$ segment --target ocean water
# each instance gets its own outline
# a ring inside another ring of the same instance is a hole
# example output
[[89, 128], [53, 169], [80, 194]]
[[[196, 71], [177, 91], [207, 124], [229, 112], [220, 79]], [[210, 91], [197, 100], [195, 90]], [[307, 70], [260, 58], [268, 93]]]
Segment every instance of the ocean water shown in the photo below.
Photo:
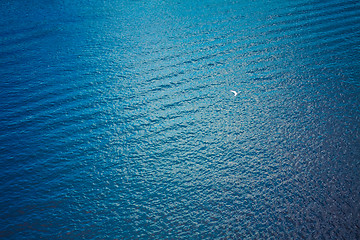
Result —
[[[0, 2], [0, 239], [351, 239], [360, 239], [360, 2], [356, 0], [297, 0], [291, 1], [201, 0], [149, 0], [80, 1], [58, 0], [23, 1], [15, 0]], [[231, 90], [240, 92], [235, 97]]]

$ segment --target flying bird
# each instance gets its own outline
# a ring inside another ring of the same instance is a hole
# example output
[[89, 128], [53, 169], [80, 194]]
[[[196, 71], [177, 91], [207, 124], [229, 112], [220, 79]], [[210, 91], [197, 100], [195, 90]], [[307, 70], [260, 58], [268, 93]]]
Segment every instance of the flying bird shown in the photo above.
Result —
[[231, 90], [232, 94], [233, 92], [235, 97], [236, 96], [238, 95], [238, 92]]

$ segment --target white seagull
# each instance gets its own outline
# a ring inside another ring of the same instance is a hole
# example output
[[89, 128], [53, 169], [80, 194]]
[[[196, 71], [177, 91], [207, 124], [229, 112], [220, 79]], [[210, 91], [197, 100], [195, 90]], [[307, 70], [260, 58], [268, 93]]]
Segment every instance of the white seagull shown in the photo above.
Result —
[[238, 95], [238, 92], [231, 90], [232, 94], [233, 92], [235, 97], [236, 96]]

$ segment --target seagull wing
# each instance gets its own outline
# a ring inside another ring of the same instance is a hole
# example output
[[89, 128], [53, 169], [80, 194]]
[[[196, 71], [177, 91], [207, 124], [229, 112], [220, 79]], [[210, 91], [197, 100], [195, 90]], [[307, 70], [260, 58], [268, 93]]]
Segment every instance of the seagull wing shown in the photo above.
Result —
[[232, 94], [233, 92], [235, 97], [238, 93], [235, 91], [231, 90]]

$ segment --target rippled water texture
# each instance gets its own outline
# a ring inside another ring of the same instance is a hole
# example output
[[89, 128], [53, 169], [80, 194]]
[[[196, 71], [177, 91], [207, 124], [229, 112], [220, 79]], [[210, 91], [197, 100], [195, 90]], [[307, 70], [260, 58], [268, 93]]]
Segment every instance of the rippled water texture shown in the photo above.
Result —
[[[0, 193], [0, 239], [284, 239], [360, 239], [360, 2], [350, 0], [338, 1], [296, 0], [292, 1], [198, 0], [171, 1], [155, 0], [80, 1], [58, 0], [23, 1], [16, 0], [0, 2]], [[231, 90], [240, 92], [235, 97]]]

